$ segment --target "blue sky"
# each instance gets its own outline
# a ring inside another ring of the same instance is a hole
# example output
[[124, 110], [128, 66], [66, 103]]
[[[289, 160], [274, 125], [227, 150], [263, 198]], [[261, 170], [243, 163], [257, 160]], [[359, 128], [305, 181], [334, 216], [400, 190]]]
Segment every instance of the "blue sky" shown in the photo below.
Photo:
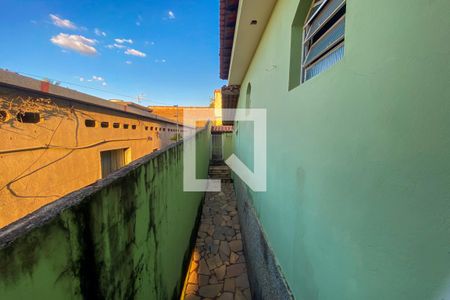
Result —
[[94, 0], [62, 1], [0, 0], [0, 10], [2, 14], [0, 21], [0, 35], [4, 38], [0, 50], [0, 67], [18, 72], [45, 77], [62, 82], [61, 85], [107, 99], [116, 98], [127, 100], [133, 100], [123, 96], [130, 96], [136, 99], [139, 94], [144, 98], [141, 103], [145, 105], [208, 105], [214, 89], [222, 86], [224, 82], [219, 79], [219, 23], [218, 18], [219, 0], [148, 0], [130, 1]]

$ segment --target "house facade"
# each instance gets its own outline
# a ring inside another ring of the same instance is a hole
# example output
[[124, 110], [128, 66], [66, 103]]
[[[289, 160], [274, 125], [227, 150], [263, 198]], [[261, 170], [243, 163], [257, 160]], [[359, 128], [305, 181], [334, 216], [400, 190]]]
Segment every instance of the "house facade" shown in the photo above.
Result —
[[5, 71], [0, 71], [0, 135], [1, 139], [0, 154], [0, 228], [73, 191], [81, 188], [107, 176], [114, 171], [141, 157], [163, 148], [176, 141], [177, 131], [192, 130], [181, 125], [177, 126], [176, 122], [154, 115], [147, 108], [131, 103], [120, 101], [108, 101]]
[[[385, 1], [353, 0], [341, 1], [291, 0], [241, 1], [221, 0], [221, 78], [228, 80], [228, 86], [223, 89], [223, 108], [264, 108], [267, 112], [267, 192], [253, 192], [235, 175], [235, 184], [239, 205], [251, 285], [256, 298], [340, 299], [446, 299], [450, 297], [450, 257], [449, 252], [450, 220], [450, 133], [450, 76], [449, 1]], [[246, 165], [253, 165], [253, 126], [247, 122], [234, 122], [233, 147], [235, 153]]]

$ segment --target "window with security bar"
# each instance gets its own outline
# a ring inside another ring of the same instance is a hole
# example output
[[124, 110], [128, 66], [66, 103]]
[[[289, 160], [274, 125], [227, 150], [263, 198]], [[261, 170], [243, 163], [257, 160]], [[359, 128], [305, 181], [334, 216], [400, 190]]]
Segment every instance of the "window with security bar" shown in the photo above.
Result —
[[303, 46], [302, 69], [302, 82], [310, 79], [328, 69], [342, 59], [344, 54], [345, 26], [346, 0], [313, 0], [313, 2], [306, 19], [303, 32]]

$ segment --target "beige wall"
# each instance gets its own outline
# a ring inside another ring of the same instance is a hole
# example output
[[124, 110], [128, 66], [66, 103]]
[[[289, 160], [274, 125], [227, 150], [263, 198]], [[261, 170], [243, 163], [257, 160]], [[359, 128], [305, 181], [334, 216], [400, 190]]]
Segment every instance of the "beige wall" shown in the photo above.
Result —
[[[0, 91], [0, 111], [9, 113], [7, 119], [0, 122], [0, 228], [8, 224], [46, 204], [70, 192], [92, 183], [101, 178], [100, 152], [115, 149], [128, 148], [132, 161], [174, 142], [170, 139], [175, 135], [176, 125], [81, 103], [54, 98], [42, 97], [35, 94], [14, 91], [13, 89], [2, 87]], [[42, 118], [38, 124], [26, 124], [18, 122], [15, 117], [19, 111], [32, 111], [39, 112]], [[96, 120], [96, 128], [85, 127], [85, 119]], [[22, 148], [45, 147], [49, 145], [46, 149], [16, 151]], [[100, 122], [109, 122], [109, 128], [100, 128]], [[113, 123], [120, 123], [120, 128], [113, 128]], [[130, 124], [128, 129], [123, 129], [123, 124]], [[136, 125], [136, 129], [132, 129], [132, 125]], [[165, 127], [165, 131], [158, 130]]]
[[177, 107], [171, 106], [152, 106], [148, 108], [152, 109], [152, 113], [170, 120], [176, 122], [177, 120], [181, 123], [184, 119], [185, 112], [191, 115], [200, 117], [201, 116], [209, 115], [208, 120], [195, 121], [196, 127], [202, 128], [206, 125], [209, 119], [213, 119], [214, 116], [209, 107], [187, 107], [181, 106]]

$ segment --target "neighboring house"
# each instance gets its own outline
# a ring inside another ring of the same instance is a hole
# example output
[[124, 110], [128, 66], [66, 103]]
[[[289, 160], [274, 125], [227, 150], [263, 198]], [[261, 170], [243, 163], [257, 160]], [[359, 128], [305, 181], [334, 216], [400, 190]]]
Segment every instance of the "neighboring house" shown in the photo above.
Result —
[[165, 147], [176, 140], [176, 130], [192, 130], [181, 126], [177, 127], [175, 122], [152, 114], [147, 108], [132, 103], [108, 101], [98, 98], [5, 71], [0, 71], [0, 171], [0, 228], [68, 193], [92, 183], [136, 159]]
[[[219, 89], [214, 91], [214, 98], [211, 103], [211, 107], [195, 106], [180, 106], [176, 105], [172, 106], [149, 106], [148, 109], [154, 114], [176, 122], [183, 123], [181, 122], [189, 123], [190, 121], [195, 123], [198, 128], [203, 128], [209, 120], [214, 120], [212, 125], [221, 125], [222, 111], [221, 112], [222, 106], [221, 90]], [[188, 115], [192, 118], [193, 117], [197, 119], [184, 120], [186, 115]]]
[[[209, 114], [211, 110], [207, 107], [183, 106], [149, 106], [149, 108], [154, 114], [176, 122], [178, 120], [181, 124], [184, 120], [185, 113], [202, 115]], [[205, 126], [208, 120], [202, 120], [200, 121], [196, 121], [195, 123], [198, 128], [201, 128]], [[188, 120], [185, 121], [188, 122]]]
[[[236, 176], [235, 181], [251, 285], [255, 299], [286, 299], [291, 291], [296, 299], [358, 300], [363, 299], [450, 299], [450, 80], [450, 17], [450, 1], [296, 0], [263, 1], [249, 0], [221, 0], [221, 79], [228, 79], [228, 87], [223, 89], [223, 108], [267, 108], [267, 192], [253, 192]], [[244, 122], [235, 122], [233, 142], [235, 154], [249, 166], [253, 162], [252, 127]]]

